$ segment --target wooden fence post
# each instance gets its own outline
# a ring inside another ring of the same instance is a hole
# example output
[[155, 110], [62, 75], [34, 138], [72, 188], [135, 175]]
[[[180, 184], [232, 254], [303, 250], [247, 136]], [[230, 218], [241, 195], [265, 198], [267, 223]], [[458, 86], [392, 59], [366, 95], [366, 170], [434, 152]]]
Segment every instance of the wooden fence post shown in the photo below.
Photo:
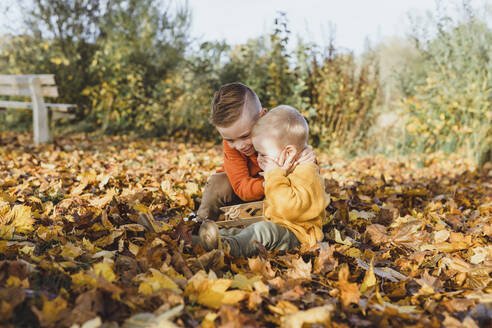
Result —
[[35, 145], [39, 145], [40, 143], [51, 142], [51, 136], [49, 128], [49, 120], [48, 111], [44, 103], [41, 87], [40, 79], [36, 77], [29, 79], [29, 85], [32, 97], [33, 118], [33, 122], [34, 138]]

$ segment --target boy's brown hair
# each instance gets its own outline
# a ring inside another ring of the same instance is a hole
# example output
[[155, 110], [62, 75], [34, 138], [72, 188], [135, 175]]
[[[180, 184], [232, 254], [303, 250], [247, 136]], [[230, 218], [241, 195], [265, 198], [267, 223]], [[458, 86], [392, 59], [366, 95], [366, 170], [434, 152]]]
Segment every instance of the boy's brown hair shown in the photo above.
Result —
[[246, 103], [252, 100], [260, 104], [258, 97], [252, 89], [242, 83], [234, 82], [222, 86], [214, 95], [212, 102], [212, 109], [210, 117], [210, 121], [214, 126], [227, 127], [237, 121], [241, 116], [244, 107]]

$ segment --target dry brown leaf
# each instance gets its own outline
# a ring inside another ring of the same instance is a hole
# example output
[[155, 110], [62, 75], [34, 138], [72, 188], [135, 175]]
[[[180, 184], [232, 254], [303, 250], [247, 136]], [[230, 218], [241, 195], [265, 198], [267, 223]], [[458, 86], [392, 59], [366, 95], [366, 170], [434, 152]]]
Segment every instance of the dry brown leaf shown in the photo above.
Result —
[[340, 269], [338, 276], [338, 281], [337, 285], [340, 292], [340, 296], [343, 306], [347, 306], [351, 303], [358, 304], [360, 297], [360, 292], [357, 283], [352, 283], [348, 282], [349, 274], [350, 274], [348, 266], [345, 264], [343, 264]]
[[250, 269], [252, 273], [258, 274], [262, 276], [266, 279], [272, 279], [275, 277], [275, 273], [272, 269], [269, 261], [263, 261], [261, 258], [258, 257], [254, 258], [249, 258], [248, 260], [248, 264]]
[[306, 263], [301, 257], [298, 258], [292, 261], [292, 268], [289, 269], [286, 274], [289, 279], [301, 279], [307, 281], [311, 280], [311, 272], [312, 266], [311, 261], [310, 261]]

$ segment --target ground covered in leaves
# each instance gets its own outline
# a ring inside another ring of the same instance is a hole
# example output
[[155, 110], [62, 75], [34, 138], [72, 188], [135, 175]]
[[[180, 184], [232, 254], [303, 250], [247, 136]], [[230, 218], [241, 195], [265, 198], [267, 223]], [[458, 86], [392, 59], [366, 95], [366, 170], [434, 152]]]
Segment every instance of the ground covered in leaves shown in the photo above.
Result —
[[[217, 258], [212, 267], [200, 267], [198, 260], [211, 256], [198, 247], [191, 247], [191, 235], [198, 231], [198, 224], [187, 219], [200, 203], [201, 192], [208, 177], [221, 162], [221, 148], [208, 144], [197, 145], [149, 140], [134, 140], [119, 137], [94, 139], [76, 136], [59, 140], [53, 145], [32, 148], [28, 135], [2, 133], [0, 141], [0, 325], [26, 327], [176, 327], [249, 327], [270, 326], [299, 327], [303, 325], [345, 327], [397, 326], [402, 327], [475, 327], [492, 325], [492, 174], [477, 171], [465, 160], [434, 155], [419, 161], [396, 161], [380, 157], [349, 160], [336, 159], [322, 153], [319, 158], [327, 189], [332, 199], [324, 225], [325, 241], [309, 252], [267, 253], [249, 259]], [[149, 232], [137, 221], [141, 212], [152, 214], [156, 232]]]

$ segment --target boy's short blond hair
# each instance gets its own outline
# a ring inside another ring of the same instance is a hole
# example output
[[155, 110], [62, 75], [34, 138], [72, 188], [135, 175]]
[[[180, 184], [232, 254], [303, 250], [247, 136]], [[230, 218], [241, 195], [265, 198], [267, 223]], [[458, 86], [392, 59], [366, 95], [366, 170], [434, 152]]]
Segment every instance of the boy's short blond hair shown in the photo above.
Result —
[[298, 151], [302, 151], [307, 146], [309, 130], [308, 124], [299, 111], [292, 107], [287, 105], [281, 105], [272, 109], [259, 119], [253, 128], [251, 138], [267, 136], [276, 139], [279, 147], [282, 148], [288, 145], [294, 145]]

